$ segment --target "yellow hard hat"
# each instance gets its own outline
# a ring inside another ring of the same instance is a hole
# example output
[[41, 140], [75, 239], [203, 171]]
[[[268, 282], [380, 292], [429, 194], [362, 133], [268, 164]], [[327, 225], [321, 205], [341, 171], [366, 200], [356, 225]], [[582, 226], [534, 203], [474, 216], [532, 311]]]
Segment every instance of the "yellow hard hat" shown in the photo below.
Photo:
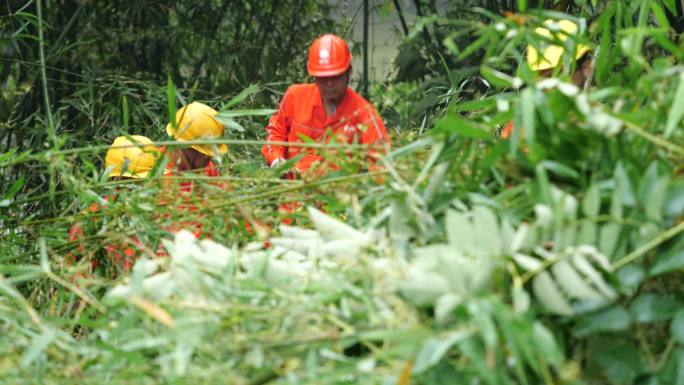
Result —
[[[556, 67], [559, 63], [564, 51], [564, 47], [562, 46], [541, 42], [543, 48], [540, 55], [536, 47], [532, 45], [528, 45], [527, 50], [527, 62], [530, 68], [534, 71], [540, 71]], [[569, 20], [545, 20], [545, 27], [539, 27], [535, 29], [536, 33], [544, 38], [551, 39], [555, 38], [563, 42], [568, 38], [568, 35], [573, 35], [577, 34], [578, 28], [577, 24]], [[579, 43], [576, 48], [575, 59], [581, 58], [586, 52], [590, 51], [590, 47]]]
[[160, 154], [159, 150], [150, 139], [144, 136], [136, 135], [132, 135], [128, 137], [122, 136], [116, 138], [107, 152], [105, 160], [105, 166], [112, 169], [108, 177], [114, 177], [118, 176], [136, 178], [143, 178], [147, 176], [154, 166]]
[[[224, 132], [224, 126], [213, 117], [218, 113], [214, 109], [202, 103], [197, 102], [193, 102], [178, 110], [176, 114], [176, 121], [177, 125], [175, 129], [171, 123], [167, 124], [166, 129], [168, 135], [179, 141], [188, 141], [218, 138], [222, 136]], [[227, 146], [224, 144], [216, 145], [192, 145], [191, 147], [204, 154], [210, 156], [215, 156], [227, 153]], [[217, 153], [213, 152], [215, 147]]]

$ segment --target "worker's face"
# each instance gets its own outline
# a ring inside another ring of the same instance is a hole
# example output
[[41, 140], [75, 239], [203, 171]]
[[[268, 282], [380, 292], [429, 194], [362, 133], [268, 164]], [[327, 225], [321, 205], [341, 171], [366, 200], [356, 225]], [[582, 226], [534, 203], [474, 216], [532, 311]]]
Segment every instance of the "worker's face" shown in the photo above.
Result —
[[315, 83], [317, 86], [324, 102], [328, 103], [339, 104], [342, 100], [346, 91], [349, 79], [349, 69], [344, 73], [336, 76], [324, 77], [315, 77]]

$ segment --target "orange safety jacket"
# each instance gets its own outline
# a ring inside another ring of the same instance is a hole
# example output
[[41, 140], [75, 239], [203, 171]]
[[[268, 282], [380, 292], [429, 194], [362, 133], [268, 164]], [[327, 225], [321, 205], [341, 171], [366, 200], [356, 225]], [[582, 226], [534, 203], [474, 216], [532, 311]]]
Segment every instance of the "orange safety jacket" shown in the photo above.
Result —
[[[295, 143], [302, 142], [303, 137], [309, 138], [316, 142], [325, 143], [331, 140], [333, 136], [339, 141], [354, 143], [355, 139], [361, 144], [388, 143], [388, 134], [381, 118], [373, 106], [369, 102], [348, 87], [341, 103], [336, 108], [334, 116], [327, 116], [318, 88], [315, 84], [298, 84], [292, 86], [287, 90], [280, 103], [277, 111], [269, 120], [266, 141]], [[295, 166], [298, 171], [302, 172], [307, 170], [313, 163], [323, 159], [314, 149], [294, 146], [265, 144], [262, 148], [262, 153], [269, 165], [278, 158], [289, 159], [304, 154]]]

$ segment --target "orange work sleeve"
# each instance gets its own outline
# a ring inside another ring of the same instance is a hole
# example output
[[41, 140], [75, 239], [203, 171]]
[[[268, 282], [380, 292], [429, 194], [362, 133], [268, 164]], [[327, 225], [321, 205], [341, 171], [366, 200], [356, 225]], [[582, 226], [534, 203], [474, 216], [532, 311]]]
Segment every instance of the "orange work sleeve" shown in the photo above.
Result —
[[[283, 97], [276, 112], [269, 120], [266, 130], [267, 131], [266, 140], [271, 141], [286, 142], [288, 137], [289, 130], [288, 123], [288, 115], [291, 114], [291, 104], [288, 90]], [[285, 158], [286, 148], [285, 146], [279, 145], [263, 144], [261, 151], [269, 167], [274, 160], [280, 158]]]

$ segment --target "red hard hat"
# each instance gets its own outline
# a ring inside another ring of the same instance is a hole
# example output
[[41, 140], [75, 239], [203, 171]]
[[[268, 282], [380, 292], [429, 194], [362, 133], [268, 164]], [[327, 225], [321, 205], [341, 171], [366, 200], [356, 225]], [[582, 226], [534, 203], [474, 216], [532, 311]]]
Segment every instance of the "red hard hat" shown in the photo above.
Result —
[[352, 56], [348, 46], [344, 39], [334, 34], [325, 34], [316, 39], [310, 47], [307, 68], [309, 75], [321, 77], [326, 77], [339, 75], [345, 72], [351, 64], [352, 60]]

